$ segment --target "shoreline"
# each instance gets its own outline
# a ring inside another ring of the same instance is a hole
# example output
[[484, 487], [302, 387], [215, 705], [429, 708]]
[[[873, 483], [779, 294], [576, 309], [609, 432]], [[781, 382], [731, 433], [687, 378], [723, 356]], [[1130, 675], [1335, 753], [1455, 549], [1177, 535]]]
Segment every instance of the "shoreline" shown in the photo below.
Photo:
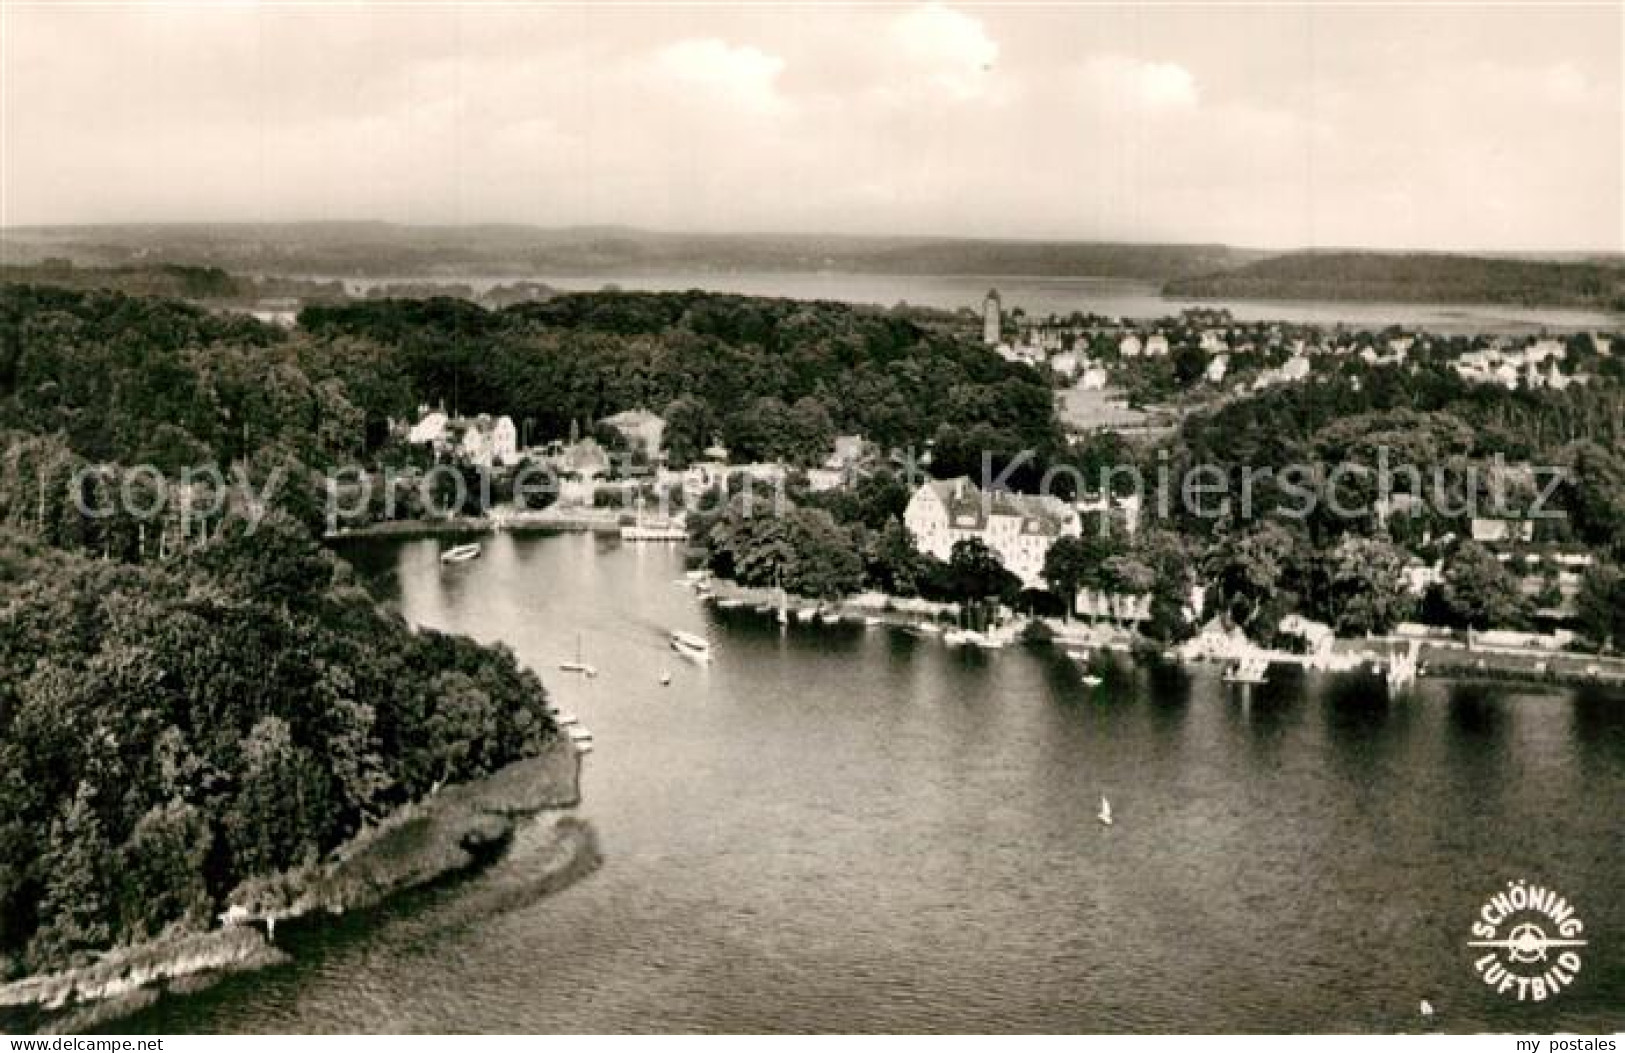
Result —
[[525, 855], [542, 861], [512, 895], [543, 896], [560, 890], [594, 871], [601, 860], [594, 828], [575, 812], [580, 804], [580, 756], [562, 735], [533, 757], [523, 758], [477, 780], [449, 785], [434, 795], [401, 807], [336, 848], [318, 865], [246, 881], [227, 897], [228, 913], [217, 927], [202, 931], [174, 933], [106, 952], [91, 964], [0, 984], [0, 1025], [40, 1033], [86, 1030], [142, 1010], [166, 995], [194, 993], [230, 976], [293, 961], [273, 940], [277, 923], [320, 924], [323, 916], [370, 910], [403, 893], [472, 875], [506, 855], [520, 829], [534, 842]]
[[480, 517], [462, 516], [439, 519], [410, 519], [378, 521], [357, 526], [344, 526], [324, 531], [321, 538], [325, 542], [372, 538], [401, 538], [491, 534], [503, 531], [530, 531], [587, 532], [618, 534], [622, 525], [621, 518], [624, 512], [620, 509], [574, 508], [560, 513], [551, 508], [538, 512], [506, 512], [500, 515]]
[[[1330, 653], [1318, 656], [1257, 647], [1248, 653], [1273, 665], [1292, 665], [1329, 672], [1377, 671], [1412, 642], [1419, 644], [1417, 678], [1563, 687], [1625, 687], [1625, 657], [1576, 652], [1477, 647], [1437, 640], [1417, 640], [1391, 636], [1374, 638], [1337, 638]], [[1235, 659], [1214, 657], [1186, 657], [1115, 627], [1075, 621], [1018, 616], [1017, 623], [1039, 622], [1049, 626], [1053, 634], [1048, 644], [1076, 662], [1087, 662], [1094, 651], [1129, 654], [1153, 648], [1162, 659], [1182, 666], [1223, 665]], [[828, 602], [792, 595], [785, 598], [792, 625], [806, 621], [796, 613], [827, 609], [839, 614], [844, 622], [867, 616], [878, 617], [880, 625], [907, 630], [923, 623], [937, 623], [957, 610], [954, 604], [867, 593]], [[777, 605], [778, 593], [774, 588], [741, 586], [728, 579], [710, 578], [712, 590], [706, 598], [713, 602], [728, 601], [733, 611]], [[1021, 641], [1019, 627], [1008, 642]]]

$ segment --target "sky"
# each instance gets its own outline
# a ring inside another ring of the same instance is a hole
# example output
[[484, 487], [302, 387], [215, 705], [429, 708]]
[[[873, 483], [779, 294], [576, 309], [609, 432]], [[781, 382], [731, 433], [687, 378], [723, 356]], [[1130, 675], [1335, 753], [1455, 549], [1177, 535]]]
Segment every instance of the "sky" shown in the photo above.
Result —
[[1474, 251], [1625, 251], [1625, 6], [1349, 5], [1158, 6], [939, 4], [762, 5], [278, 4], [51, 5], [0, 0], [0, 225], [183, 221], [376, 220], [428, 224], [617, 224], [665, 230], [814, 232], [1232, 244], [1268, 248], [1347, 246]]

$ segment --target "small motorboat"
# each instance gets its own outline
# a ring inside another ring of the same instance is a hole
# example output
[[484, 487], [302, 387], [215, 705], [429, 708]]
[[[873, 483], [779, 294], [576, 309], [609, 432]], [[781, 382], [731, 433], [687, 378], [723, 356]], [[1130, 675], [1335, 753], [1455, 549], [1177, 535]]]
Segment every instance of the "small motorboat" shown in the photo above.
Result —
[[554, 719], [555, 723], [563, 727], [571, 727], [579, 724], [579, 718], [572, 713], [561, 711], [554, 715]]
[[1422, 999], [1419, 1006], [1420, 1015], [1425, 1018], [1430, 1018], [1436, 1014], [1434, 1008], [1428, 1000]]
[[568, 730], [568, 738], [579, 753], [590, 753], [593, 748], [593, 734], [588, 730], [581, 727], [573, 727]]
[[819, 615], [820, 621], [826, 625], [838, 625], [842, 620], [839, 612], [832, 609], [826, 610]]
[[746, 600], [730, 597], [717, 600], [718, 608], [731, 610], [740, 608], [746, 605]]
[[967, 630], [953, 629], [943, 633], [943, 640], [949, 647], [958, 647], [973, 642], [973, 634]]
[[1085, 685], [1093, 687], [1099, 685], [1103, 682], [1103, 678], [1097, 675], [1087, 673], [1082, 675], [1081, 680]]
[[480, 556], [483, 547], [478, 543], [469, 543], [452, 547], [440, 553], [440, 560], [443, 565], [451, 565], [470, 561]]
[[1110, 803], [1103, 794], [1100, 799], [1100, 807], [1097, 817], [1101, 824], [1108, 826], [1113, 825], [1112, 811]]
[[884, 620], [877, 616], [870, 615], [863, 618], [863, 623], [866, 628], [874, 628], [884, 624]]
[[670, 646], [678, 653], [694, 661], [708, 662], [712, 659], [711, 644], [702, 637], [680, 630], [673, 630], [670, 634]]

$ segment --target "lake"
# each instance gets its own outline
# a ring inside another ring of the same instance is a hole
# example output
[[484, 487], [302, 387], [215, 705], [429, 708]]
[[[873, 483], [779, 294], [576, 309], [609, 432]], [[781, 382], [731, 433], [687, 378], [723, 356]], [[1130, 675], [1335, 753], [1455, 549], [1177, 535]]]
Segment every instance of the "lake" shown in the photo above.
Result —
[[[1420, 1031], [1419, 999], [1432, 1001], [1439, 1030], [1606, 1032], [1625, 1027], [1625, 825], [1625, 698], [1424, 681], [1415, 697], [1390, 702], [1375, 678], [1276, 673], [1260, 688], [1226, 687], [1214, 669], [1139, 669], [1119, 660], [1092, 689], [1063, 655], [1017, 648], [986, 656], [887, 628], [777, 626], [765, 615], [705, 607], [681, 584], [682, 558], [669, 547], [627, 547], [611, 536], [493, 535], [478, 561], [442, 568], [436, 539], [353, 542], [343, 550], [413, 622], [507, 643], [597, 736], [584, 770], [585, 815], [600, 829], [605, 866], [563, 894], [515, 906], [502, 897], [514, 859], [465, 882], [408, 897], [381, 911], [283, 935], [296, 962], [161, 1004], [116, 1026], [119, 1031]], [[1470, 927], [1485, 899], [1517, 878], [1550, 885], [1574, 902], [1590, 939], [1574, 986], [1538, 1005], [1495, 994], [1474, 974]], [[707, 634], [717, 655], [709, 668], [686, 663], [665, 644], [672, 627]], [[556, 670], [578, 643], [602, 675], [589, 681]], [[1103, 792], [1117, 813], [1111, 828], [1094, 819]]]
[[630, 290], [677, 291], [697, 288], [736, 294], [891, 306], [900, 303], [951, 310], [970, 308], [978, 311], [989, 288], [998, 288], [1006, 309], [1021, 308], [1030, 315], [1069, 314], [1077, 310], [1128, 319], [1151, 320], [1175, 315], [1187, 307], [1228, 308], [1239, 321], [1278, 321], [1372, 329], [1400, 325], [1446, 333], [1508, 333], [1613, 329], [1625, 322], [1621, 316], [1601, 311], [1508, 305], [1470, 305], [1407, 303], [1332, 303], [1317, 301], [1197, 301], [1164, 298], [1156, 284], [1118, 279], [1017, 276], [886, 275], [827, 272], [663, 271], [609, 276], [526, 274], [428, 279], [407, 277], [341, 278], [309, 274], [313, 280], [341, 280], [353, 295], [384, 284], [433, 280], [468, 284], [478, 293], [505, 282], [538, 281], [563, 290], [592, 291], [611, 285]]

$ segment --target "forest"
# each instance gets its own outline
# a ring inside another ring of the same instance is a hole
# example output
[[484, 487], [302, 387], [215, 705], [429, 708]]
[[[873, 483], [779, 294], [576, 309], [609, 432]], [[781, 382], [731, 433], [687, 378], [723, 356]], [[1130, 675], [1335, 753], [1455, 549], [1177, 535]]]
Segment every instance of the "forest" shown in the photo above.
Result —
[[1625, 310], [1625, 262], [1561, 262], [1416, 253], [1302, 252], [1267, 258], [1205, 275], [1177, 277], [1164, 284], [1164, 294], [1174, 298], [1453, 303], [1478, 303]]
[[[363, 415], [336, 372], [301, 368], [307, 351], [271, 328], [162, 300], [8, 285], [0, 296], [0, 817], [0, 979], [77, 964], [109, 947], [208, 926], [233, 889], [244, 881], [314, 861], [364, 825], [445, 782], [473, 778], [540, 749], [554, 734], [542, 684], [506, 650], [410, 627], [375, 604], [346, 565], [321, 546], [309, 531], [312, 474], [364, 445]], [[142, 515], [131, 509], [174, 509], [179, 469], [209, 465], [237, 483], [208, 516]], [[382, 398], [351, 364], [360, 397]], [[73, 478], [93, 463], [107, 467], [74, 490]], [[263, 484], [277, 470], [296, 480], [279, 491]], [[81, 513], [87, 508], [119, 507], [105, 519]]]

